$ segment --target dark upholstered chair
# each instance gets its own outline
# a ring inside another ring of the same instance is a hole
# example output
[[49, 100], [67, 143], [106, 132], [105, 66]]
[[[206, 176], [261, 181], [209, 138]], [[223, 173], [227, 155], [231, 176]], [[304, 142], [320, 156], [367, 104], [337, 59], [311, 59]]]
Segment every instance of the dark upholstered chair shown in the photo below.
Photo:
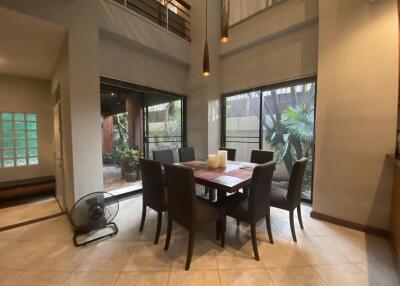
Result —
[[194, 148], [192, 147], [187, 147], [185, 148], [181, 148], [178, 150], [179, 156], [179, 161], [182, 162], [194, 161], [195, 159], [195, 155]]
[[153, 151], [153, 159], [159, 162], [164, 165], [165, 164], [171, 164], [175, 163], [173, 152], [172, 150], [161, 150], [157, 151]]
[[228, 159], [228, 160], [233, 161], [237, 160], [236, 159], [236, 149], [226, 148], [221, 148], [223, 147], [219, 148], [219, 150], [223, 150], [227, 151]]
[[221, 245], [223, 248], [225, 241], [225, 209], [213, 205], [207, 201], [196, 196], [194, 175], [192, 169], [180, 166], [170, 165], [165, 165], [165, 169], [168, 192], [168, 225], [167, 236], [165, 246], [165, 250], [168, 250], [171, 237], [172, 227], [173, 221], [185, 228], [189, 231], [189, 238], [188, 251], [185, 270], [189, 270], [191, 262], [195, 237], [195, 233], [199, 228], [211, 223], [216, 222], [217, 228], [222, 236], [221, 239]]
[[302, 221], [301, 212], [301, 187], [308, 159], [306, 158], [302, 158], [294, 163], [289, 180], [289, 184], [287, 188], [283, 188], [279, 187], [274, 184], [273, 185], [271, 193], [271, 206], [289, 211], [290, 223], [291, 230], [292, 236], [294, 241], [297, 242], [294, 225], [294, 211], [297, 207], [298, 218], [301, 229], [304, 229]]
[[252, 150], [251, 155], [250, 161], [251, 163], [262, 164], [273, 161], [274, 153], [273, 151], [259, 150]]
[[253, 249], [256, 260], [259, 260], [259, 255], [257, 246], [256, 231], [256, 223], [260, 220], [264, 218], [266, 219], [266, 228], [268, 233], [269, 241], [273, 244], [273, 239], [270, 220], [270, 196], [272, 179], [275, 168], [275, 162], [271, 162], [259, 165], [254, 169], [251, 181], [249, 196], [248, 197], [240, 193], [236, 193], [236, 194], [226, 198], [224, 203], [227, 208], [227, 215], [250, 224], [251, 226], [251, 236]]
[[161, 227], [162, 219], [162, 213], [167, 210], [166, 191], [164, 185], [164, 181], [163, 174], [160, 162], [141, 158], [140, 163], [142, 179], [143, 191], [143, 205], [141, 222], [140, 227], [140, 232], [142, 232], [144, 226], [146, 214], [147, 206], [158, 212], [157, 228], [154, 243], [157, 244], [159, 239]]

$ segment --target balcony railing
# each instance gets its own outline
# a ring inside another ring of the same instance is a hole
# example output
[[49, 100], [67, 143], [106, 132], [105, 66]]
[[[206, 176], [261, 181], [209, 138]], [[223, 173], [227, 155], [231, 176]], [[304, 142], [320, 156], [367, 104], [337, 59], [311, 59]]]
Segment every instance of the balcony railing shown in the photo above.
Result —
[[190, 5], [182, 0], [111, 0], [117, 3], [124, 6], [128, 9], [137, 13], [186, 40], [190, 42]]

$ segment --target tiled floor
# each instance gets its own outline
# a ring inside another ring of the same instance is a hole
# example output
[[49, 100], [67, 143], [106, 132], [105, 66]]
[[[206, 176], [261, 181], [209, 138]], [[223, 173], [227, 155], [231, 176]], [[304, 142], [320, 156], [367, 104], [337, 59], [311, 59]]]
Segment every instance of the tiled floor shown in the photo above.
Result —
[[52, 215], [61, 213], [60, 207], [57, 201], [54, 197], [48, 197], [44, 198], [38, 198], [29, 200], [22, 204], [11, 206], [4, 207], [0, 208], [0, 228], [36, 219]]
[[10, 231], [0, 232], [0, 285], [116, 285], [120, 286], [161, 285], [211, 285], [278, 285], [356, 285], [377, 285], [381, 286], [400, 285], [391, 247], [387, 240], [309, 218], [310, 207], [303, 207], [305, 230], [296, 229], [300, 241], [296, 244], [291, 241], [287, 212], [272, 209], [272, 220], [275, 245], [268, 244], [264, 221], [258, 225], [258, 240], [261, 261], [257, 262], [253, 258], [248, 226], [244, 224], [237, 228], [234, 220], [228, 219], [227, 239], [226, 246], [223, 250], [214, 239], [214, 225], [197, 236], [191, 270], [187, 272], [183, 271], [186, 256], [187, 234], [183, 229], [175, 226], [169, 252], [163, 250], [166, 229], [164, 220], [161, 239], [159, 245], [153, 245], [156, 217], [154, 212], [148, 212], [144, 233], [138, 232], [141, 209], [141, 197], [121, 202], [121, 208], [116, 220], [120, 230], [119, 234], [111, 239], [82, 248], [75, 248], [72, 243], [72, 232], [66, 216], [56, 218]]

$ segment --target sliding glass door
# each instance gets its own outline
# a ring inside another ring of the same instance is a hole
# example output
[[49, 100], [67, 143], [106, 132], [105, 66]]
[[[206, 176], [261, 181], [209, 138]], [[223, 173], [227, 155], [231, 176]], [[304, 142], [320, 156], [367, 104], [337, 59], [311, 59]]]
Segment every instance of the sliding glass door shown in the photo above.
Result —
[[306, 156], [309, 160], [303, 184], [302, 198], [308, 201], [312, 201], [312, 184], [313, 168], [315, 100], [316, 86], [315, 77], [260, 87], [247, 92], [224, 95], [222, 106], [223, 121], [222, 128], [222, 145], [228, 147], [237, 149], [237, 160], [249, 161], [251, 150], [256, 149], [271, 150], [275, 152], [274, 159], [277, 163], [277, 169], [274, 175], [274, 182], [287, 187], [292, 167], [295, 161]]
[[185, 102], [184, 98], [180, 98], [173, 96], [159, 96], [155, 95], [153, 96], [149, 95], [146, 99], [145, 112], [145, 126], [144, 130], [145, 134], [145, 149], [147, 158], [152, 158], [152, 152], [156, 150], [162, 150], [169, 149], [173, 150], [176, 162], [178, 159], [178, 149], [185, 145], [184, 118]]

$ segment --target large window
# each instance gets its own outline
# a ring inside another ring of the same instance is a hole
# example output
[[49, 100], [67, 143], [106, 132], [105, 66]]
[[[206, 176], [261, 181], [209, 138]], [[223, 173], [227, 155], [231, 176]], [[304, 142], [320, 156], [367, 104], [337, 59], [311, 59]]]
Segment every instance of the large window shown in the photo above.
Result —
[[276, 84], [254, 89], [250, 91], [224, 95], [222, 105], [223, 120], [222, 125], [222, 145], [231, 148], [237, 149], [237, 160], [249, 162], [251, 150], [256, 149], [273, 150], [277, 167], [274, 177], [275, 181], [283, 186], [287, 186], [291, 170], [295, 161], [303, 157], [310, 158], [304, 179], [302, 197], [307, 200], [312, 200], [312, 188], [314, 137], [315, 78], [311, 77], [299, 80]]
[[20, 113], [0, 112], [0, 168], [21, 167], [31, 165], [38, 165], [39, 162], [38, 157], [38, 136], [37, 115], [32, 113]]
[[152, 158], [152, 151], [159, 150], [171, 149], [173, 150], [176, 162], [178, 159], [178, 149], [184, 145], [184, 127], [183, 123], [184, 116], [183, 112], [184, 108], [184, 99], [170, 98], [166, 96], [158, 98], [164, 102], [155, 104], [155, 103], [147, 105], [145, 109], [145, 128], [146, 156]]

